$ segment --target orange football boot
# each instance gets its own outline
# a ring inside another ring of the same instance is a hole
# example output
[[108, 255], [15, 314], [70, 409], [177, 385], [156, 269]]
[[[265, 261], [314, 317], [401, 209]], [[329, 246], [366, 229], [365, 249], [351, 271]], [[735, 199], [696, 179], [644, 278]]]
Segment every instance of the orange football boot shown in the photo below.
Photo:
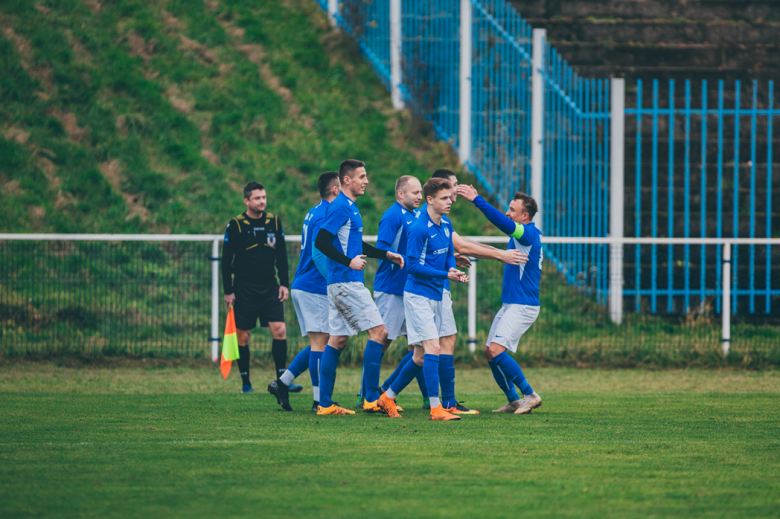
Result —
[[387, 413], [390, 418], [400, 418], [402, 417], [398, 411], [398, 408], [396, 404], [394, 399], [389, 398], [386, 393], [383, 393], [377, 402], [378, 406], [385, 412]]
[[443, 421], [460, 420], [461, 417], [453, 414], [445, 410], [441, 404], [437, 407], [432, 407], [430, 414], [430, 420]]

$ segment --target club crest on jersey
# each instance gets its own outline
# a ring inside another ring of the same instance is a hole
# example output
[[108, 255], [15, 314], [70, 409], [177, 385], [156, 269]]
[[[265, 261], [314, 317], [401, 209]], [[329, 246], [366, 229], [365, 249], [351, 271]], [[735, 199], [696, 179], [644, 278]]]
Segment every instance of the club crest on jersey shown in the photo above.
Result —
[[444, 230], [446, 237], [448, 238], [450, 237], [450, 233], [449, 229], [445, 227]]
[[275, 247], [276, 241], [275, 233], [268, 233], [267, 236], [267, 242], [268, 246], [273, 247]]

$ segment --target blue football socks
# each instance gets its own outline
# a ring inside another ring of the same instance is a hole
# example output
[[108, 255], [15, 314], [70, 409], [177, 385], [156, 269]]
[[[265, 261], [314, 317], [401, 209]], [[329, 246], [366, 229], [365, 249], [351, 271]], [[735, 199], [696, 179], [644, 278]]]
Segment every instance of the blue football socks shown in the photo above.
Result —
[[508, 401], [513, 402], [520, 399], [514, 385], [497, 366], [495, 360], [493, 360], [488, 362], [496, 382], [507, 397]]
[[441, 403], [438, 396], [439, 392], [439, 356], [432, 354], [425, 354], [422, 370], [424, 374], [425, 384], [430, 402], [431, 408], [439, 407]]
[[292, 373], [296, 378], [307, 369], [308, 369], [310, 356], [311, 346], [307, 346], [304, 350], [300, 351], [295, 357], [292, 362], [287, 369], [292, 372]]
[[364, 397], [367, 402], [375, 402], [379, 397], [379, 382], [383, 344], [370, 340], [368, 340], [364, 351], [363, 374], [365, 381], [365, 388]]
[[326, 408], [333, 405], [332, 396], [335, 382], [336, 370], [341, 351], [328, 345], [323, 353], [320, 368], [320, 406]]
[[497, 367], [507, 379], [518, 387], [523, 395], [529, 395], [533, 394], [533, 390], [527, 381], [520, 367], [514, 359], [506, 352], [502, 352], [499, 356], [494, 357], [494, 361]]
[[418, 371], [416, 378], [422, 395], [423, 400], [427, 399], [428, 397], [428, 393], [425, 384], [425, 380], [424, 375], [422, 371]]
[[410, 382], [421, 372], [422, 366], [417, 365], [411, 358], [411, 355], [410, 358], [406, 363], [387, 391], [390, 398], [395, 398], [403, 389], [407, 387]]
[[393, 383], [399, 375], [404, 366], [411, 360], [413, 355], [413, 351], [408, 351], [406, 355], [402, 358], [398, 366], [382, 385], [381, 390], [386, 391], [390, 388]]
[[439, 374], [441, 389], [441, 397], [443, 408], [453, 408], [457, 403], [455, 396], [455, 376], [454, 359], [453, 355], [440, 354], [439, 357]]
[[298, 353], [290, 365], [281, 375], [279, 379], [285, 386], [290, 386], [294, 380], [296, 378], [304, 371], [308, 368], [311, 347], [307, 346], [305, 349]]
[[323, 352], [311, 351], [309, 358], [309, 370], [312, 384], [314, 401], [319, 402], [320, 396], [319, 390], [320, 382], [320, 368]]

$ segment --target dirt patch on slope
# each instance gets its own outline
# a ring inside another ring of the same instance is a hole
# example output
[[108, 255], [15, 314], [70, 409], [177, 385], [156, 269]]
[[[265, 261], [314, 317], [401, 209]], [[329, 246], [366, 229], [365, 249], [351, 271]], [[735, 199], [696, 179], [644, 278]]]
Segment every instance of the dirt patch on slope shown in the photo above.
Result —
[[146, 221], [149, 215], [149, 210], [143, 206], [143, 196], [124, 192], [122, 188], [124, 178], [119, 161], [115, 159], [109, 162], [100, 163], [99, 168], [104, 177], [114, 190], [121, 195], [125, 202], [128, 209], [128, 214], [125, 220], [130, 220], [137, 216], [143, 221]]
[[59, 120], [72, 142], [79, 144], [90, 134], [90, 130], [87, 128], [79, 127], [77, 121], [76, 116], [70, 112], [64, 112], [58, 107], [49, 107], [49, 115]]
[[214, 64], [218, 62], [218, 58], [216, 52], [210, 49], [204, 45], [181, 34], [179, 36], [180, 43], [179, 50], [186, 51], [192, 51], [199, 59], [199, 60], [208, 64]]
[[51, 68], [42, 66], [36, 67], [33, 66], [32, 46], [26, 39], [16, 33], [12, 27], [4, 27], [2, 30], [3, 36], [14, 45], [21, 58], [19, 63], [25, 71], [32, 77], [39, 80], [46, 91], [45, 98], [48, 99], [50, 94], [56, 92], [56, 87], [53, 81], [53, 72]]

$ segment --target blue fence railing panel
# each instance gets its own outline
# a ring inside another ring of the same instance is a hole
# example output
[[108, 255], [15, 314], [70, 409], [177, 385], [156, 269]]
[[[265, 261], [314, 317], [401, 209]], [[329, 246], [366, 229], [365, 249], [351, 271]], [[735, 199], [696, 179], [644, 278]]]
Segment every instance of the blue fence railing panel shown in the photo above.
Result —
[[[635, 236], [688, 237], [773, 237], [773, 215], [772, 150], [778, 143], [773, 142], [773, 81], [764, 89], [754, 80], [744, 96], [741, 81], [735, 81], [733, 90], [726, 89], [722, 80], [711, 93], [717, 96], [717, 108], [711, 108], [708, 81], [695, 85], [686, 80], [682, 93], [671, 79], [664, 94], [660, 82], [654, 80], [649, 108], [641, 80], [637, 82], [634, 106], [625, 110], [636, 122], [633, 162], [636, 188], [633, 211]], [[722, 275], [721, 248], [700, 246], [682, 245], [676, 248], [670, 246], [635, 247], [632, 286], [624, 290], [624, 295], [634, 296], [634, 307], [638, 312], [646, 302], [650, 311], [657, 312], [656, 298], [666, 296], [666, 312], [688, 312], [695, 309], [703, 311], [712, 303], [715, 313], [721, 310], [720, 290]], [[780, 295], [777, 277], [778, 263], [769, 246], [748, 245], [734, 248], [730, 265], [732, 277], [732, 310], [737, 311], [772, 313], [772, 299]], [[665, 151], [667, 160], [665, 184], [667, 193], [661, 193], [660, 162]], [[655, 250], [666, 247], [665, 267]], [[640, 275], [644, 268], [651, 268], [650, 280]], [[707, 129], [715, 121], [718, 129], [713, 136]], [[643, 136], [648, 130], [651, 136], [649, 146]], [[658, 234], [663, 223], [666, 227], [665, 236]], [[650, 152], [649, 165], [643, 158]], [[667, 214], [658, 211], [663, 205]]]

